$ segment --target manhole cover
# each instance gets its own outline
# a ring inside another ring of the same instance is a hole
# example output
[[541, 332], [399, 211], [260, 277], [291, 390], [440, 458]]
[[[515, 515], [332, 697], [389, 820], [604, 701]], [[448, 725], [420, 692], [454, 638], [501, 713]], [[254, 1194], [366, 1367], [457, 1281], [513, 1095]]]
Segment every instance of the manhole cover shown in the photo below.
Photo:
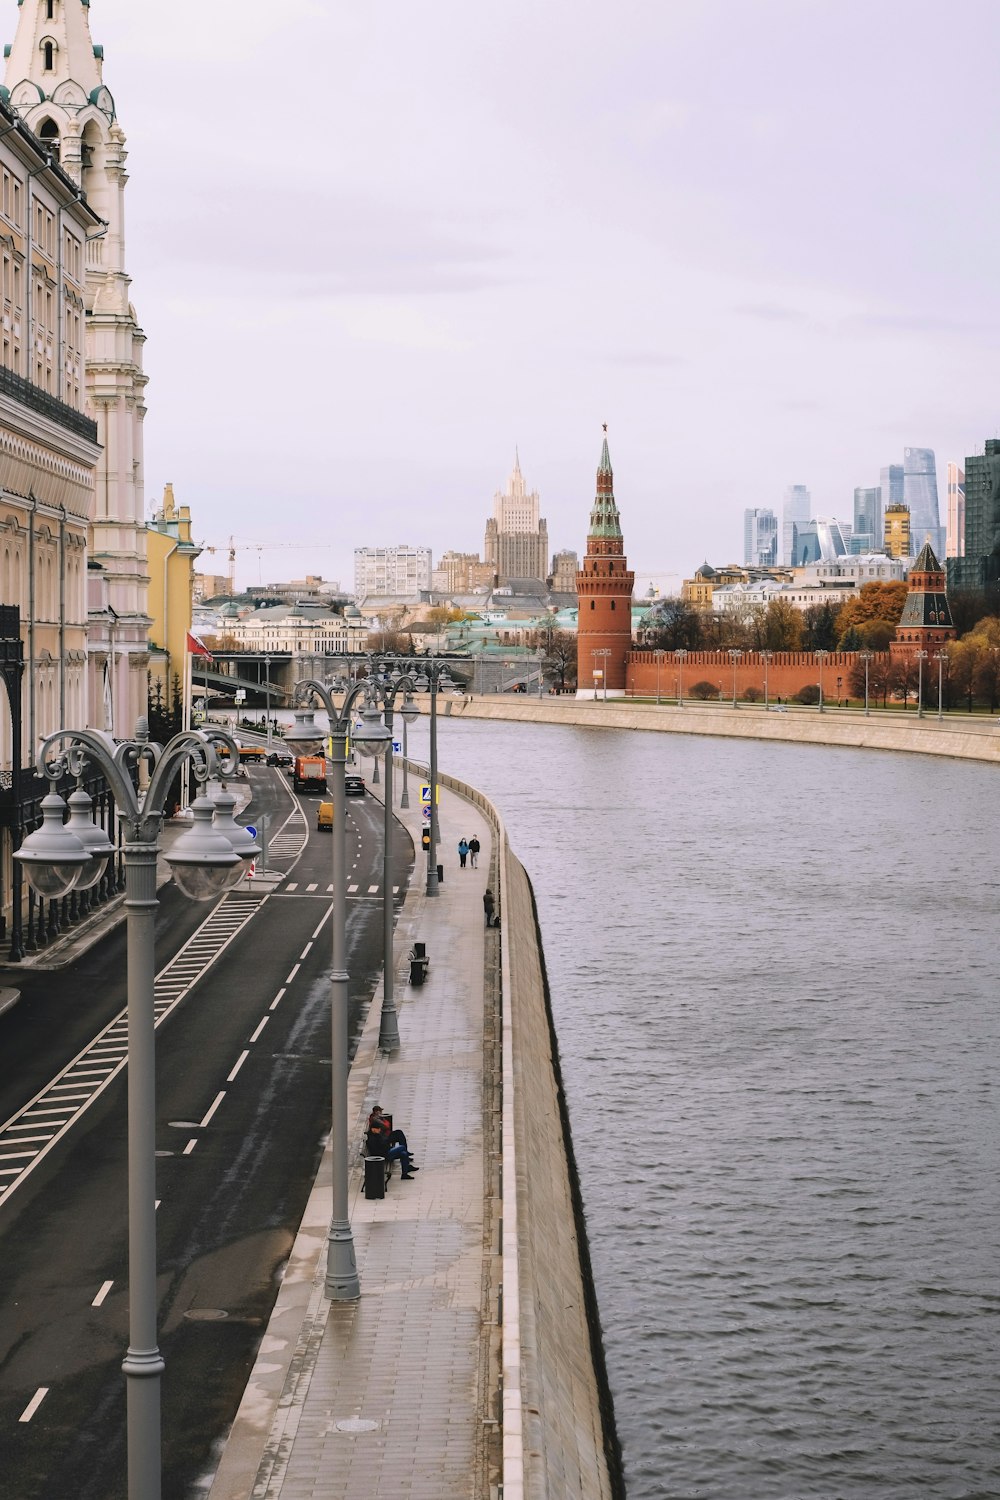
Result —
[[376, 1431], [380, 1425], [374, 1421], [355, 1417], [341, 1420], [334, 1423], [336, 1430], [347, 1433], [364, 1433]]
[[184, 1313], [185, 1318], [196, 1321], [220, 1321], [228, 1318], [228, 1314], [225, 1310], [208, 1308], [193, 1308]]

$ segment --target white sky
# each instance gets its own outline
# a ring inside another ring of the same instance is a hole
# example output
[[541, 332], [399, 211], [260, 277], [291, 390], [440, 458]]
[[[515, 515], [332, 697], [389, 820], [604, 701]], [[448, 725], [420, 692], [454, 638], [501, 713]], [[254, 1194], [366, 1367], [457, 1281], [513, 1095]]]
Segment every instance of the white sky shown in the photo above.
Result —
[[[991, 0], [511, 0], [503, 4], [449, 0], [242, 0], [239, 5], [92, 0], [91, 25], [129, 142], [128, 256], [138, 317], [148, 336], [147, 500], [151, 509], [168, 479], [193, 513], [196, 539], [224, 549], [198, 566], [224, 573], [226, 539], [299, 545], [238, 554], [239, 583], [321, 573], [351, 586], [353, 547], [404, 542], [479, 552], [494, 491], [507, 481], [517, 443], [528, 487], [539, 489], [552, 547], [584, 549], [603, 421], [607, 421], [628, 558], [642, 579], [741, 557], [743, 507], [779, 504], [786, 484], [807, 483], [817, 513], [851, 517], [854, 485], [871, 485], [908, 444], [935, 448], [943, 510], [945, 465], [998, 433], [998, 4]], [[18, 12], [5, 0], [10, 40]]]

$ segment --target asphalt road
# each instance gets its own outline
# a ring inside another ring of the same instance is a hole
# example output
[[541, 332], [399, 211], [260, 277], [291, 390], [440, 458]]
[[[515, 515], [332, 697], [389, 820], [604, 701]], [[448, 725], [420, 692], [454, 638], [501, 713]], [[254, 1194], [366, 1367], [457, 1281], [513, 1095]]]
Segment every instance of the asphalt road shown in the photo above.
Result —
[[[287, 881], [279, 885], [157, 1033], [158, 1257], [161, 1349], [167, 1364], [163, 1383], [163, 1500], [189, 1500], [201, 1494], [244, 1388], [319, 1160], [330, 1109], [330, 838], [315, 831], [315, 799], [305, 798], [310, 837]], [[7, 1500], [111, 1500], [125, 1494], [125, 1400], [121, 1361], [128, 1339], [125, 1075], [121, 1076], [90, 1106], [69, 1133], [0, 1205], [0, 1494]], [[72, 971], [18, 975], [23, 999], [0, 1020], [0, 1122], [46, 1084], [125, 1004], [125, 940], [123, 927], [94, 948]], [[381, 965], [382, 807], [366, 797], [349, 801], [349, 880], [359, 889], [347, 902], [353, 1044]], [[208, 913], [183, 901], [171, 885], [163, 891], [157, 930], [157, 971]], [[289, 795], [276, 772], [254, 771], [255, 800], [248, 820], [281, 822]], [[413, 860], [409, 840], [397, 824], [394, 884], [405, 890]]]

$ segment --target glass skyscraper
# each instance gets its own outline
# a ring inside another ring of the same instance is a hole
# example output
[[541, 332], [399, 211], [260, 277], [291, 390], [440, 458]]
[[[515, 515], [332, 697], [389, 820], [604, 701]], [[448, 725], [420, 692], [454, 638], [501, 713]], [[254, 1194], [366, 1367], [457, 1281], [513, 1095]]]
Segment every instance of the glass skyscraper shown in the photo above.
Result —
[[947, 560], [949, 588], [986, 588], [995, 591], [1000, 583], [1000, 439], [988, 439], [985, 444], [985, 452], [980, 455], [967, 456], [965, 462], [965, 555]]
[[781, 552], [780, 561], [787, 566], [795, 563], [797, 533], [805, 530], [811, 519], [811, 497], [808, 488], [803, 485], [790, 485], [785, 491], [782, 514]]
[[944, 538], [941, 525], [934, 451], [922, 448], [905, 448], [904, 455], [903, 502], [908, 506], [910, 513], [910, 543], [914, 554], [919, 552], [928, 539], [935, 553], [940, 559], [944, 554]]
[[882, 527], [881, 492], [880, 486], [871, 488], [856, 488], [854, 492], [854, 506], [853, 533], [850, 551], [855, 552], [872, 552], [881, 546]]
[[773, 567], [777, 561], [777, 551], [778, 535], [777, 518], [773, 510], [766, 508], [747, 509], [744, 513], [744, 565], [758, 567]]

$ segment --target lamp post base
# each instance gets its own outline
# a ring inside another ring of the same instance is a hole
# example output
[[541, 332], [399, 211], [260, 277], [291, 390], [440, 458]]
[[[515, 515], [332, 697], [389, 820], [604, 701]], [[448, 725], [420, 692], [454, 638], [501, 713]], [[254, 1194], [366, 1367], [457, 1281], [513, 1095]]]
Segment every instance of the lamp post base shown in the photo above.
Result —
[[387, 1053], [394, 1053], [399, 1051], [401, 1044], [398, 1023], [398, 1015], [394, 1001], [383, 1001], [380, 1020], [379, 1049]]
[[329, 1300], [338, 1301], [357, 1300], [360, 1296], [360, 1284], [357, 1268], [352, 1234], [349, 1222], [331, 1224], [328, 1236], [328, 1254], [325, 1284], [325, 1295]]

